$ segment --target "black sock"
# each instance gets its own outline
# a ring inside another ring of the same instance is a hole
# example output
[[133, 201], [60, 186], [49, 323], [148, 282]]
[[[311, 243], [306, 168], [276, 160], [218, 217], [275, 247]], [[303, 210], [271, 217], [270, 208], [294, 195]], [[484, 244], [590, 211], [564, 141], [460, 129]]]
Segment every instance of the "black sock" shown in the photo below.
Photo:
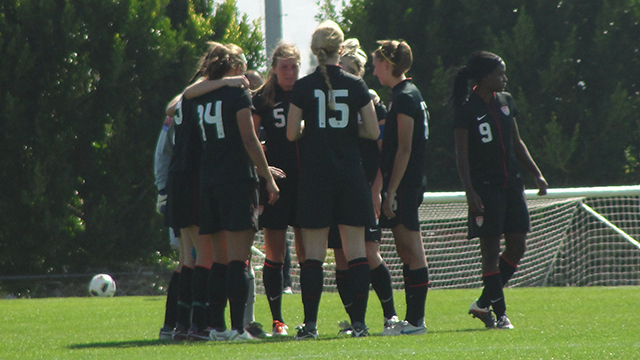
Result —
[[291, 277], [291, 254], [289, 245], [287, 243], [286, 248], [286, 253], [282, 268], [283, 289], [285, 287], [290, 287], [292, 286]]
[[353, 302], [353, 290], [350, 286], [349, 281], [349, 270], [336, 270], [335, 274], [336, 286], [340, 297], [346, 312], [349, 316], [352, 308]]
[[506, 310], [506, 304], [504, 298], [502, 282], [500, 273], [493, 273], [495, 274], [484, 275], [483, 278], [484, 288], [481, 296], [478, 300], [478, 306], [483, 307], [492, 306], [494, 312], [497, 318], [498, 318], [504, 314]]
[[178, 287], [178, 304], [177, 315], [176, 328], [180, 330], [188, 330], [190, 327], [191, 312], [192, 304], [192, 289], [191, 285], [192, 279], [193, 269], [183, 265], [180, 275]]
[[501, 277], [503, 287], [506, 286], [507, 282], [511, 279], [517, 268], [517, 264], [516, 266], [512, 265], [509, 263], [501, 256], [499, 262], [499, 266]]
[[300, 281], [304, 311], [304, 324], [317, 323], [317, 319], [318, 309], [323, 287], [323, 272], [322, 261], [316, 260], [306, 260], [302, 265], [300, 272]]
[[243, 261], [234, 260], [229, 262], [227, 272], [227, 295], [230, 309], [231, 329], [236, 330], [240, 333], [244, 333], [244, 314], [246, 306], [249, 286], [249, 278], [247, 270], [247, 264]]
[[283, 321], [281, 307], [282, 300], [283, 280], [282, 271], [283, 263], [277, 263], [267, 259], [265, 259], [263, 270], [263, 280], [265, 291], [267, 297], [273, 320]]
[[180, 273], [176, 271], [174, 271], [169, 282], [167, 292], [167, 296], [165, 308], [165, 313], [164, 326], [168, 328], [174, 328], [176, 324], [177, 320], [178, 294], [178, 288]]
[[383, 310], [384, 317], [388, 319], [396, 315], [397, 315], [394, 304], [393, 292], [391, 278], [389, 270], [385, 263], [383, 261], [379, 266], [371, 270], [371, 284], [379, 299]]
[[353, 294], [353, 303], [351, 311], [349, 313], [352, 325], [356, 323], [360, 323], [364, 325], [370, 285], [371, 279], [371, 274], [369, 264], [367, 258], [365, 257], [354, 259], [348, 262], [349, 266], [349, 287], [352, 288]]
[[412, 270], [409, 273], [409, 291], [407, 291], [408, 303], [407, 318], [406, 320], [411, 324], [415, 326], [420, 326], [424, 319], [426, 301], [429, 285], [429, 271], [428, 267]]
[[[406, 305], [407, 313], [408, 314], [410, 308], [409, 303], [409, 279], [410, 265], [408, 264], [403, 264], [402, 270], [405, 293], [405, 301]], [[408, 320], [407, 319], [406, 315], [404, 320]]]
[[191, 327], [198, 331], [202, 331], [206, 329], [208, 321], [207, 300], [208, 295], [207, 290], [207, 286], [209, 269], [201, 266], [196, 266], [193, 271], [192, 282], [192, 312]]
[[210, 270], [208, 279], [209, 303], [210, 320], [209, 325], [214, 328], [220, 330], [226, 329], [225, 316], [225, 310], [227, 302], [227, 265], [214, 262]]

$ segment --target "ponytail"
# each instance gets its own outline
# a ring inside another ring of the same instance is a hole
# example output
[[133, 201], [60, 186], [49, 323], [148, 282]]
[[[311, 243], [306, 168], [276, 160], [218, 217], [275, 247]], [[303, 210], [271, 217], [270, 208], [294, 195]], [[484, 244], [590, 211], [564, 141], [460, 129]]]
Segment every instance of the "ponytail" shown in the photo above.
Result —
[[457, 70], [455, 75], [454, 80], [453, 90], [451, 96], [451, 101], [454, 107], [457, 108], [461, 106], [467, 100], [469, 92], [468, 80], [469, 78], [469, 71], [466, 65]]

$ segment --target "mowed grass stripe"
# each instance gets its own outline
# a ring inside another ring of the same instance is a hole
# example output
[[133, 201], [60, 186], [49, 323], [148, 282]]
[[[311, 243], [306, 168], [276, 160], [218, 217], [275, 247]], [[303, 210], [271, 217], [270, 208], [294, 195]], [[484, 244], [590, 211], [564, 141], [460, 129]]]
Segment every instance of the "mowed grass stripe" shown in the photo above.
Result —
[[[338, 322], [347, 318], [337, 293], [323, 293], [319, 313], [320, 341], [273, 340], [250, 344], [208, 343], [178, 343], [158, 341], [157, 337], [164, 313], [165, 297], [65, 298], [14, 300], [0, 300], [0, 317], [4, 325], [0, 330], [0, 359], [298, 359], [302, 358], [343, 359], [379, 359], [383, 358], [458, 359], [482, 358], [505, 359], [640, 359], [640, 287], [587, 287], [583, 288], [518, 288], [505, 290], [509, 316], [516, 328], [511, 331], [485, 330], [481, 322], [467, 314], [468, 305], [479, 295], [480, 289], [430, 291], [427, 302], [426, 321], [429, 333], [423, 336], [382, 337], [376, 336], [364, 339], [337, 338]], [[303, 315], [300, 294], [283, 297], [283, 313], [291, 335], [295, 333], [295, 326], [301, 323]], [[382, 313], [376, 294], [371, 291], [367, 319], [372, 335], [382, 332]], [[256, 302], [256, 320], [270, 329], [271, 319], [266, 298], [259, 295]], [[401, 318], [405, 311], [403, 292], [395, 292], [396, 307]]]

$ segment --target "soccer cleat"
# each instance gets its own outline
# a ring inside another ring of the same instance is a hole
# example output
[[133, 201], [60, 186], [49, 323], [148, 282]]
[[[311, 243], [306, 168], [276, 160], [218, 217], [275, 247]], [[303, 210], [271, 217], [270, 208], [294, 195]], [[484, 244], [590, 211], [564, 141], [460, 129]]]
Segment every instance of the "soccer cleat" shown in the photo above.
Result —
[[245, 327], [245, 331], [248, 332], [255, 338], [262, 339], [266, 338], [267, 336], [266, 332], [263, 329], [263, 325], [259, 323], [255, 322], [251, 322], [250, 324]]
[[296, 341], [297, 340], [301, 340], [312, 339], [314, 340], [318, 338], [318, 333], [316, 328], [312, 329], [308, 328], [305, 324], [302, 324], [296, 327], [297, 333], [295, 336]]
[[509, 319], [506, 314], [503, 314], [498, 320], [496, 323], [495, 327], [498, 329], [513, 329], [514, 327], [511, 323]]
[[394, 335], [423, 335], [427, 333], [427, 328], [423, 321], [421, 323], [419, 326], [415, 326], [405, 320], [397, 324], [393, 327]]
[[353, 326], [353, 330], [351, 334], [351, 337], [357, 338], [364, 337], [368, 337], [369, 335], [368, 329], [365, 324], [358, 322], [356, 322]]
[[159, 336], [159, 340], [172, 340], [173, 338], [174, 328], [171, 327], [167, 325], [165, 325], [160, 329]]
[[244, 332], [240, 334], [237, 330], [232, 330], [229, 332], [229, 336], [228, 341], [233, 342], [254, 341], [260, 340], [251, 335], [248, 331], [244, 331]]
[[272, 336], [288, 336], [288, 334], [286, 330], [288, 329], [288, 326], [282, 322], [278, 320], [274, 320], [273, 322], [272, 329]]
[[339, 323], [339, 327], [342, 329], [338, 332], [338, 336], [351, 336], [353, 331], [353, 329], [348, 321], [347, 322], [346, 320]]
[[230, 331], [226, 329], [219, 331], [215, 329], [211, 329], [209, 332], [209, 336], [211, 341], [228, 341], [231, 334], [231, 332]]
[[496, 325], [496, 321], [493, 315], [492, 311], [489, 306], [485, 308], [479, 307], [476, 300], [470, 305], [468, 313], [474, 317], [479, 319], [485, 324], [486, 328], [494, 328]]
[[172, 339], [175, 341], [183, 341], [187, 340], [188, 336], [188, 331], [183, 329], [182, 330], [178, 329], [176, 329], [173, 333]]
[[383, 336], [394, 336], [401, 335], [399, 331], [399, 328], [395, 329], [396, 325], [402, 323], [396, 315], [395, 315], [390, 318], [385, 318], [384, 327], [384, 331], [380, 334]]
[[192, 326], [188, 332], [187, 335], [187, 340], [192, 341], [209, 341], [210, 339], [210, 330], [198, 331], [196, 327]]
[[292, 294], [293, 292], [291, 286], [288, 286], [283, 289], [283, 294]]

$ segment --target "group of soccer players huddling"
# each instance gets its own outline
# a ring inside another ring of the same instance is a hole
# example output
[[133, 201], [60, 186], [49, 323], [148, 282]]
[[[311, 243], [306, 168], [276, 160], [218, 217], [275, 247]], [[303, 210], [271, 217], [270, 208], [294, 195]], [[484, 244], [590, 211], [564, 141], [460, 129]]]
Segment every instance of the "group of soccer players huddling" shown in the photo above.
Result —
[[[164, 205], [165, 224], [179, 233], [180, 264], [171, 280], [164, 327], [160, 331], [160, 339], [227, 341], [249, 341], [264, 336], [264, 331], [248, 326], [252, 317], [249, 260], [256, 230], [263, 229], [265, 242], [263, 282], [273, 321], [270, 336], [289, 336], [282, 312], [283, 277], [282, 270], [287, 244], [287, 228], [293, 227], [295, 249], [300, 265], [300, 284], [305, 321], [295, 329], [295, 340], [318, 338], [318, 309], [323, 287], [323, 265], [328, 247], [335, 249], [336, 284], [350, 322], [341, 325], [340, 333], [354, 337], [370, 336], [365, 320], [370, 285], [376, 292], [384, 313], [384, 336], [426, 334], [425, 306], [429, 283], [429, 271], [421, 238], [418, 211], [426, 187], [425, 164], [429, 114], [419, 90], [405, 75], [413, 63], [412, 50], [405, 41], [381, 40], [372, 55], [373, 72], [382, 85], [392, 89], [388, 110], [362, 79], [368, 57], [356, 39], [346, 39], [337, 24], [325, 20], [313, 33], [310, 47], [319, 64], [316, 71], [298, 80], [300, 53], [294, 45], [281, 44], [274, 50], [267, 78], [256, 91], [250, 92], [246, 76], [246, 59], [240, 47], [213, 43], [201, 60], [191, 85], [170, 104], [165, 129], [172, 127], [172, 150], [166, 183], [159, 184], [159, 208]], [[403, 268], [407, 313], [401, 321], [395, 310], [390, 272], [379, 252], [382, 228], [391, 229]], [[493, 293], [485, 291], [489, 284], [496, 284], [494, 275], [481, 296], [468, 311], [489, 327], [510, 328], [492, 316]], [[506, 260], [511, 276], [519, 260], [501, 256], [499, 275]], [[224, 323], [227, 302], [230, 310], [230, 328]], [[506, 281], [500, 281], [500, 294]]]

